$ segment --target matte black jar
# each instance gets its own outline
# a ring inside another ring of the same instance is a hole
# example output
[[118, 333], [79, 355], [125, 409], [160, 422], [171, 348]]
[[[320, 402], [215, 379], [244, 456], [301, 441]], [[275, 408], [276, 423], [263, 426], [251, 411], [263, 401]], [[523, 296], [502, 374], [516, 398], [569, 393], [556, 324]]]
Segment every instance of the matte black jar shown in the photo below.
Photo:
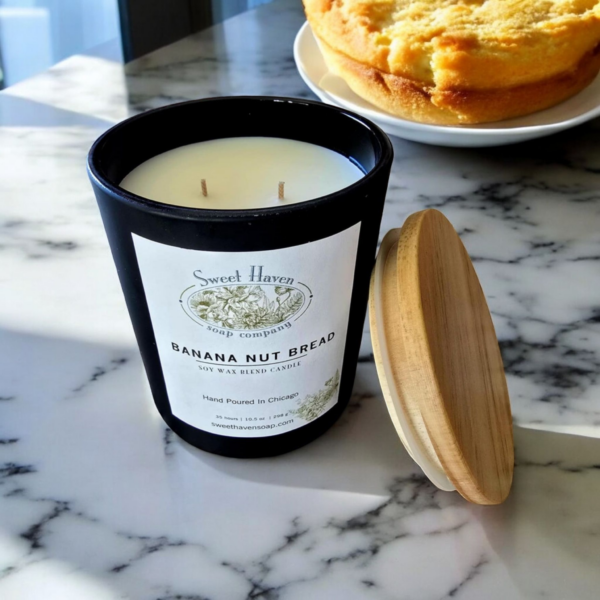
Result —
[[[369, 284], [393, 154], [389, 139], [376, 125], [353, 113], [316, 102], [270, 97], [231, 97], [193, 101], [152, 110], [119, 123], [98, 139], [89, 153], [89, 172], [156, 405], [169, 427], [190, 444], [207, 451], [233, 457], [255, 457], [279, 454], [306, 444], [327, 430], [341, 414], [351, 396], [367, 303]], [[337, 192], [319, 198], [279, 207], [244, 210], [212, 210], [168, 205], [132, 194], [119, 186], [124, 177], [146, 160], [175, 148], [206, 140], [253, 136], [287, 138], [326, 147], [350, 159], [366, 174], [359, 181]], [[286, 303], [287, 312], [278, 324], [257, 325], [251, 321], [225, 326], [213, 316], [217, 308], [243, 299], [244, 307]]]

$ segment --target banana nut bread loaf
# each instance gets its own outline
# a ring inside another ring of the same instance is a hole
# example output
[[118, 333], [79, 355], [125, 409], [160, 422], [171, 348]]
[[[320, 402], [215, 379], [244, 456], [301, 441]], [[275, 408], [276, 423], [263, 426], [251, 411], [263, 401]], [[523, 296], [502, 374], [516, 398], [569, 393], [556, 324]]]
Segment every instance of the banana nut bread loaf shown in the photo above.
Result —
[[600, 0], [304, 0], [306, 14], [330, 70], [343, 78], [356, 93], [386, 111], [400, 117], [425, 123], [460, 124], [491, 122], [527, 114], [552, 106], [580, 91], [594, 79], [600, 68]]

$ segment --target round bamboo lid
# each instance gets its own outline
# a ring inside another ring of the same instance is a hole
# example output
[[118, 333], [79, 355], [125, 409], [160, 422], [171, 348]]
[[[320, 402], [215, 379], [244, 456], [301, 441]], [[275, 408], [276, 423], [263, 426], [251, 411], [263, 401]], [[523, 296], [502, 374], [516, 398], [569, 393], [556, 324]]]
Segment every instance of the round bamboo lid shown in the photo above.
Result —
[[388, 232], [380, 249], [371, 285], [369, 314], [376, 363], [386, 403], [395, 426], [407, 450], [435, 485], [445, 490], [455, 489], [469, 501], [480, 504], [499, 504], [508, 496], [512, 482], [514, 459], [511, 409], [502, 360], [487, 303], [471, 261], [458, 235], [448, 220], [438, 210], [425, 210], [409, 217], [402, 228]]

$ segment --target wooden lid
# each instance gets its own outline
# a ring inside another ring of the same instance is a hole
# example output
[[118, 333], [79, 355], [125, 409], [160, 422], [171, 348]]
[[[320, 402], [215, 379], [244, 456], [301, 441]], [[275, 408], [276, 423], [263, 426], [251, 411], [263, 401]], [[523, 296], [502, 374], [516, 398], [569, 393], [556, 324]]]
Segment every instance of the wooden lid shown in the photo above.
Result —
[[514, 460], [511, 409], [502, 360], [487, 303], [471, 261], [459, 237], [450, 223], [438, 210], [426, 210], [410, 216], [400, 230], [389, 231], [380, 250], [371, 286], [370, 311], [371, 332], [377, 367], [387, 405], [394, 424], [407, 449], [431, 480], [442, 489], [455, 489], [469, 501], [480, 504], [498, 504], [506, 498], [511, 488]]

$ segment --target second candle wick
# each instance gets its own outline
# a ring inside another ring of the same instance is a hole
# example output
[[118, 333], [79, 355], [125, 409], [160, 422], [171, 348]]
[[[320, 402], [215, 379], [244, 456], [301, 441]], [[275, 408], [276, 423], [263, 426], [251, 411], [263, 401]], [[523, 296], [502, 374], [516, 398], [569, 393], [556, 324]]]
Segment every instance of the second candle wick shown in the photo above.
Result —
[[208, 194], [206, 180], [207, 179], [201, 179], [201, 183], [202, 195], [207, 198]]
[[283, 200], [284, 198], [284, 188], [285, 182], [281, 181], [280, 180], [278, 187], [278, 198], [279, 200]]

